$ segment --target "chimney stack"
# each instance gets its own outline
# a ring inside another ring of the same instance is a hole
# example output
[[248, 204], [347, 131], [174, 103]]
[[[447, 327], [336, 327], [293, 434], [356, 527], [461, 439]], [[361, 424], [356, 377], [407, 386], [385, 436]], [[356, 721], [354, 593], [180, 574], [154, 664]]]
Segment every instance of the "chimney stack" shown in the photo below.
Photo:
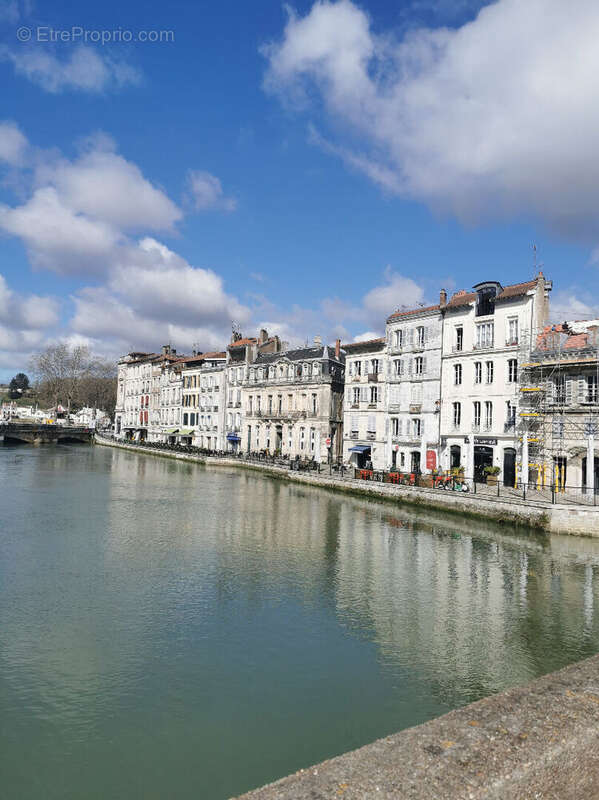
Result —
[[315, 335], [314, 338], [314, 344], [316, 347], [320, 347], [322, 344], [322, 339], [320, 335]]
[[263, 328], [263, 329], [260, 330], [259, 337], [259, 343], [262, 344], [267, 341], [268, 337], [268, 335], [267, 330]]
[[340, 358], [341, 341], [339, 338], [336, 340], [335, 347], [335, 356], [338, 361]]
[[162, 351], [162, 355], [168, 355], [171, 353], [171, 349], [170, 345], [166, 344], [168, 345], [163, 345], [162, 348], [161, 353]]
[[447, 293], [445, 289], [441, 289], [440, 294], [440, 306], [442, 307], [446, 306], [447, 302]]

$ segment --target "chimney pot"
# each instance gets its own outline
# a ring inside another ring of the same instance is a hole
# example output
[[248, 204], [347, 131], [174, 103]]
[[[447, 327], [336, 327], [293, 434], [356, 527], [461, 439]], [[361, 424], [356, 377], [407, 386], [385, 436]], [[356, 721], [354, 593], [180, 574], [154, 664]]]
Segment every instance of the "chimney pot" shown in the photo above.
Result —
[[447, 303], [447, 293], [445, 289], [441, 289], [440, 294], [440, 305], [444, 307]]
[[338, 361], [340, 358], [341, 341], [339, 337], [337, 340], [336, 338], [335, 349], [335, 356]]

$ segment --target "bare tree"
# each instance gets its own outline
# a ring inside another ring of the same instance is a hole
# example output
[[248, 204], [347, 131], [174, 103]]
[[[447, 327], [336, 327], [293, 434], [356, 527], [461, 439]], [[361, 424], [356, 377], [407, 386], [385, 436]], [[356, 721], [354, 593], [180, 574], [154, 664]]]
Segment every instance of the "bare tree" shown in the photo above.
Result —
[[70, 413], [73, 402], [77, 400], [77, 395], [81, 381], [88, 374], [92, 361], [87, 347], [78, 345], [71, 347], [67, 342], [59, 342], [34, 355], [30, 361], [30, 368], [37, 380], [40, 397], [51, 401], [56, 409], [60, 403], [67, 405], [67, 413]]

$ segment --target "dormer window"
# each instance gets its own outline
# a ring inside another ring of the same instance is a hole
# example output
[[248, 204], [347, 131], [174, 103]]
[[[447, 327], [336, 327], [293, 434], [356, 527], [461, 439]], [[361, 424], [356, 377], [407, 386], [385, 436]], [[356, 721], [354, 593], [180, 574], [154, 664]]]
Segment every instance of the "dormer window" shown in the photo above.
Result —
[[491, 281], [490, 283], [480, 284], [474, 287], [477, 293], [476, 310], [476, 316], [486, 316], [494, 314], [496, 297], [501, 289], [501, 285]]

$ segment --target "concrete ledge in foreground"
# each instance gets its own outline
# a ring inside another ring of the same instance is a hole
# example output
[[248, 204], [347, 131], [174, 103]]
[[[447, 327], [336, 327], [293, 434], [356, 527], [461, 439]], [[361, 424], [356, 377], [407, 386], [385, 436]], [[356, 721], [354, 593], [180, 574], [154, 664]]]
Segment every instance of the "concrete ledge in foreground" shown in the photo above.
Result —
[[417, 727], [405, 730], [241, 796], [245, 800], [391, 800], [491, 800], [588, 800], [599, 797], [599, 656], [595, 656], [528, 684], [482, 700]]

